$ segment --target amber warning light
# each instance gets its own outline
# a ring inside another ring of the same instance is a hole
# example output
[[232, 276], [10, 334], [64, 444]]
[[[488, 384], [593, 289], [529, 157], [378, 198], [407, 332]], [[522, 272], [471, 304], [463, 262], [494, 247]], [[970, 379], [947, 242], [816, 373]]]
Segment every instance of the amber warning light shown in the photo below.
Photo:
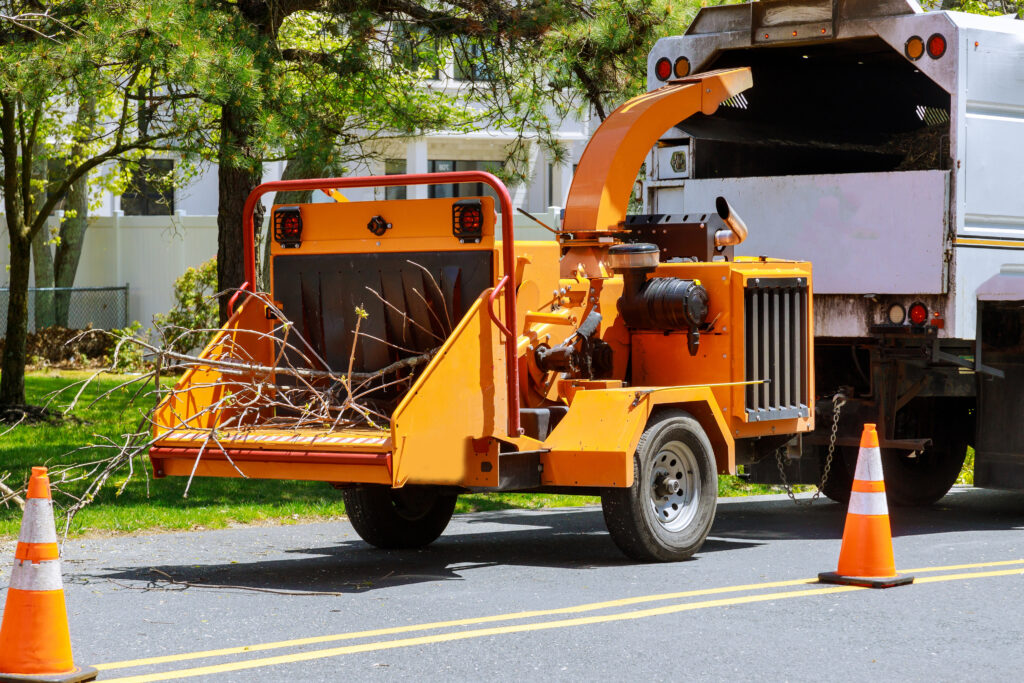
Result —
[[922, 38], [918, 36], [913, 36], [908, 39], [905, 45], [905, 53], [908, 59], [915, 61], [919, 59], [924, 54], [925, 48], [924, 42]]

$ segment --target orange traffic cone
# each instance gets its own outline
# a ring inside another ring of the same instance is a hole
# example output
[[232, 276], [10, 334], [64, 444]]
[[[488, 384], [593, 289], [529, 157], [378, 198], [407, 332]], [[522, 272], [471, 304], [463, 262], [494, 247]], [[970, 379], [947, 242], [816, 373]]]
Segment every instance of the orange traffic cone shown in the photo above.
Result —
[[877, 431], [874, 424], [865, 424], [862, 436], [844, 531], [837, 571], [818, 574], [820, 582], [879, 588], [885, 588], [912, 583], [914, 577], [895, 573], [891, 532]]
[[26, 504], [0, 630], [0, 681], [40, 681], [71, 682], [93, 680], [97, 675], [97, 669], [75, 666], [73, 662], [52, 505], [46, 467], [33, 467], [26, 498]]

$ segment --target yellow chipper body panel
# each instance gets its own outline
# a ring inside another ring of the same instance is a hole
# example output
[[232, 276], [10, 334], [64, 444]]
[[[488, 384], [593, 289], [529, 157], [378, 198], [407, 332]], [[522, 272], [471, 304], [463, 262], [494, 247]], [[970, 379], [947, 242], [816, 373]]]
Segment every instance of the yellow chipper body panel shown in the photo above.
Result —
[[[612, 539], [629, 555], [643, 559], [680, 560], [699, 549], [714, 516], [717, 473], [734, 473], [738, 462], [766, 456], [813, 427], [811, 264], [733, 255], [748, 230], [722, 197], [706, 214], [689, 216], [626, 216], [627, 199], [644, 156], [665, 130], [693, 113], [713, 114], [719, 103], [752, 85], [748, 69], [694, 75], [625, 103], [599, 127], [581, 159], [556, 240], [514, 241], [509, 193], [495, 177], [479, 172], [267, 183], [250, 196], [249, 209], [265, 191], [378, 185], [476, 183], [491, 189], [470, 197], [283, 205], [273, 207], [269, 292], [243, 291], [228, 323], [200, 355], [210, 363], [190, 370], [157, 410], [152, 460], [156, 476], [215, 476], [328, 481], [342, 489], [352, 523], [363, 538], [381, 547], [411, 547], [431, 542], [445, 527], [458, 494], [467, 491], [585, 491], [601, 495]], [[252, 282], [256, 272], [250, 253], [246, 268]], [[505, 230], [497, 227], [500, 206]]]

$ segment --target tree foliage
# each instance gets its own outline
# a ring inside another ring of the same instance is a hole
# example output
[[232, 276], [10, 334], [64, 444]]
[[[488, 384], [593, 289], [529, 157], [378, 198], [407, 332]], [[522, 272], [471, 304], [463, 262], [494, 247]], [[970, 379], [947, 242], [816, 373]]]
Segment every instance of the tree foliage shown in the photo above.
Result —
[[[0, 382], [0, 405], [24, 404], [24, 376], [28, 278], [33, 241], [40, 255], [49, 238], [43, 231], [52, 212], [70, 195], [81, 206], [74, 193], [91, 174], [114, 164], [129, 166], [148, 154], [164, 151], [187, 151], [209, 147], [213, 123], [209, 109], [195, 106], [198, 93], [229, 87], [234, 78], [224, 76], [249, 69], [248, 61], [226, 42], [205, 39], [226, 30], [224, 18], [190, 3], [135, 0], [76, 0], [48, 2], [5, 2], [0, 25], [0, 169], [11, 255], [9, 311]], [[76, 218], [79, 209], [68, 205], [66, 218]]]
[[[656, 38], [678, 29], [698, 5], [695, 0], [672, 6], [662, 0], [578, 3], [567, 0], [478, 0], [443, 4], [410, 0], [54, 0], [9, 2], [0, 18], [0, 87], [3, 189], [11, 247], [11, 300], [0, 390], [0, 403], [22, 403], [28, 276], [33, 242], [37, 243], [38, 271], [47, 278], [50, 241], [58, 241], [53, 283], [71, 284], [84, 224], [82, 189], [90, 175], [117, 166], [111, 182], [124, 182], [139, 159], [160, 152], [181, 153], [184, 159], [218, 162], [218, 291], [238, 287], [242, 280], [242, 208], [247, 195], [261, 180], [264, 161], [298, 159], [302, 168], [338, 173], [378, 152], [382, 138], [419, 136], [437, 130], [503, 129], [514, 134], [503, 174], [509, 183], [526, 179], [533, 144], [544, 146], [555, 163], [565, 159], [555, 133], [561, 119], [592, 107], [601, 116], [618, 102], [643, 88], [645, 54]], [[65, 218], [56, 235], [44, 233], [48, 215], [63, 204]], [[434, 78], [454, 60], [459, 79], [446, 81]], [[32, 172], [39, 162], [59, 159], [55, 172]]]

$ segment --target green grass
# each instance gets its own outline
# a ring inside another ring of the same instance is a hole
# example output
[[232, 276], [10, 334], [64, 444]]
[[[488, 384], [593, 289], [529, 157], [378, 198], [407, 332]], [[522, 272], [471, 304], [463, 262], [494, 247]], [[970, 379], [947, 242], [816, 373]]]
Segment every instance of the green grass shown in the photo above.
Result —
[[[313, 482], [196, 478], [187, 498], [183, 498], [186, 478], [151, 479], [147, 460], [141, 472], [137, 462], [136, 472], [120, 496], [115, 494], [125, 475], [108, 483], [96, 500], [74, 518], [69, 534], [220, 528], [233, 525], [337, 519], [346, 512], [339, 492], [323, 482]], [[135, 431], [144, 402], [129, 407], [132, 390], [119, 390], [89, 408], [91, 399], [121, 383], [126, 378], [106, 376], [93, 382], [74, 413], [81, 423], [20, 425], [0, 439], [0, 473], [11, 472], [7, 483], [17, 486], [26, 479], [32, 465], [58, 466], [86, 462], [96, 457], [96, 451], [78, 450], [81, 446], [100, 442], [99, 435], [116, 440], [121, 435]], [[598, 504], [598, 497], [569, 495], [496, 493], [461, 495], [456, 512], [525, 508], [530, 509]], [[26, 381], [28, 402], [42, 404], [49, 394], [89, 375], [83, 372], [30, 372]], [[737, 477], [719, 476], [720, 496], [755, 495], [780, 492], [782, 488], [748, 483]], [[18, 534], [20, 511], [14, 506], [0, 509], [0, 537]], [[73, 493], [82, 490], [82, 484], [66, 483], [59, 486]], [[63, 408], [72, 396], [66, 392], [52, 405]]]
[[[184, 478], [153, 479], [137, 469], [121, 496], [115, 494], [124, 476], [108, 483], [94, 502], [77, 515], [70, 530], [72, 534], [101, 530], [129, 532], [147, 529], [179, 529], [212, 528], [269, 521], [293, 522], [298, 519], [340, 517], [345, 513], [340, 493], [321, 482], [267, 481], [197, 478], [193, 483], [187, 499], [182, 497], [186, 482]], [[91, 408], [84, 407], [95, 396], [118, 385], [125, 378], [105, 377], [96, 381], [83, 397], [82, 408], [74, 412], [83, 423], [20, 425], [0, 440], [0, 471], [10, 471], [13, 475], [8, 483], [24, 480], [33, 465], [59, 466], [76, 462], [86, 462], [95, 457], [95, 451], [69, 452], [84, 445], [98, 442], [97, 434], [116, 439], [119, 435], [134, 431], [140, 415], [139, 408], [128, 407], [131, 391], [121, 389]], [[48, 394], [86, 375], [82, 373], [31, 373], [27, 379], [27, 397], [30, 403], [43, 403]], [[20, 511], [0, 508], [0, 535], [16, 534], [20, 522]], [[82, 485], [62, 484], [62, 488], [79, 491]], [[69, 396], [65, 393], [60, 404], [65, 405]]]
[[960, 474], [955, 484], [962, 485], [973, 485], [974, 481], [974, 475], [975, 453], [974, 448], [969, 446], [967, 450], [967, 454]]

